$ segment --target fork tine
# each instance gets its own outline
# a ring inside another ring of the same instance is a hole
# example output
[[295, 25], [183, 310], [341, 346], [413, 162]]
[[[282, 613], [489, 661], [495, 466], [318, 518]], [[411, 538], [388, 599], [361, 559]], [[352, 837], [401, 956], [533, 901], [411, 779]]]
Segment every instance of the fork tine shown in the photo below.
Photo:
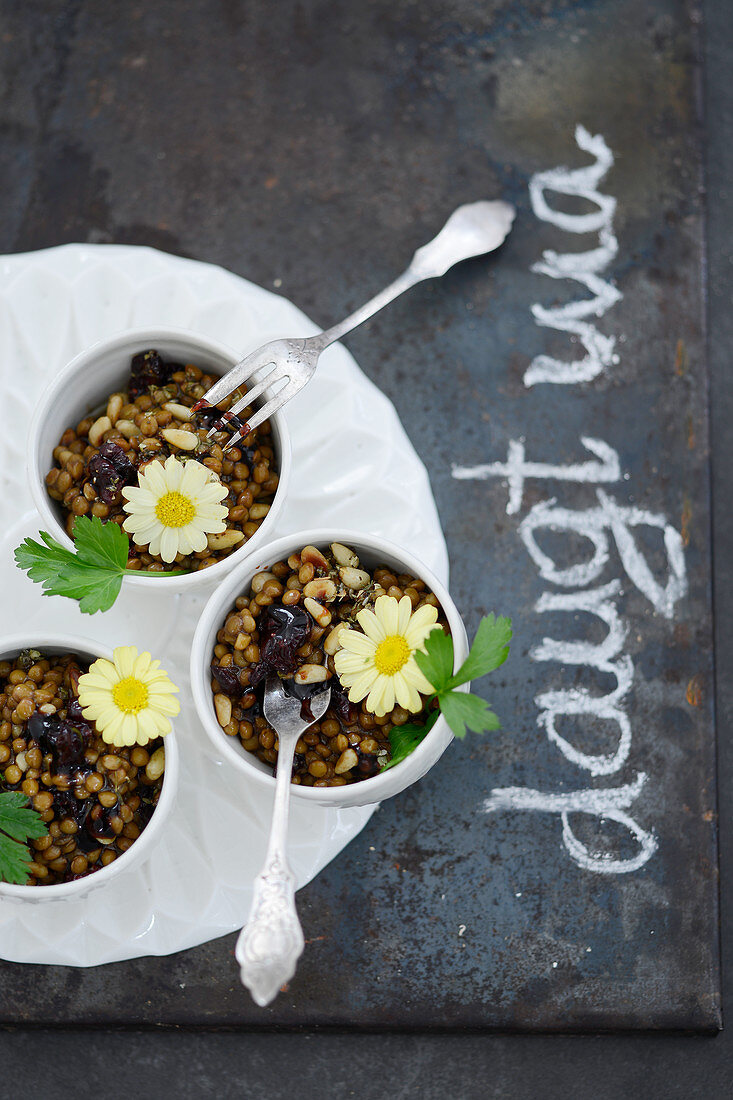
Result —
[[268, 373], [254, 386], [234, 405], [229, 410], [233, 415], [237, 415], [245, 408], [250, 405], [274, 382], [286, 376], [281, 365], [275, 365], [269, 373]]
[[234, 433], [222, 446], [224, 451], [236, 445], [239, 440], [243, 438], [269, 418], [301, 390], [306, 383], [305, 379], [292, 379], [273, 397], [257, 410], [241, 430]]
[[223, 427], [225, 422], [235, 417], [245, 408], [253, 403], [268, 386], [282, 376], [282, 367], [278, 364], [270, 364], [270, 369], [258, 383], [241, 398], [226, 412], [222, 412], [220, 420], [216, 421], [209, 430], [207, 434], [207, 439], [213, 438]]
[[249, 354], [218, 380], [205, 395], [206, 402], [210, 405], [215, 405], [248, 381], [257, 370], [275, 362], [270, 344], [265, 344]]

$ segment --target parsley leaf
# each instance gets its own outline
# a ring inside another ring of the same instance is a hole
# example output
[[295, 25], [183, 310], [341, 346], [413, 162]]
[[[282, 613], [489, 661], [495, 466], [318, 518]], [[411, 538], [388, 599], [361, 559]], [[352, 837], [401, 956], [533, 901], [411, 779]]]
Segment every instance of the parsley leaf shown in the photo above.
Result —
[[[14, 554], [17, 566], [28, 573], [31, 580], [42, 584], [45, 595], [58, 595], [78, 600], [82, 612], [88, 614], [108, 610], [114, 603], [120, 591], [123, 577], [129, 572], [139, 576], [139, 571], [127, 570], [126, 565], [129, 553], [129, 537], [115, 522], [102, 523], [99, 517], [77, 517], [74, 526], [75, 551], [69, 551], [46, 532], [40, 531], [41, 543], [28, 537], [16, 549]], [[155, 574], [159, 576], [182, 575], [186, 570], [172, 570]]]
[[27, 839], [45, 836], [49, 830], [36, 811], [28, 807], [26, 796], [19, 792], [6, 792], [0, 794], [0, 878], [8, 883], [23, 884], [28, 880], [31, 858], [26, 843]]
[[482, 618], [468, 656], [456, 675], [451, 678], [448, 687], [453, 688], [469, 681], [477, 679], [498, 668], [507, 659], [512, 633], [511, 619], [504, 617], [496, 618], [492, 612]]
[[478, 733], [498, 729], [500, 725], [498, 717], [493, 713], [485, 700], [471, 693], [448, 691], [439, 696], [440, 708], [456, 738], [463, 739], [468, 729]]
[[418, 649], [414, 654], [416, 662], [435, 692], [439, 693], [447, 685], [453, 671], [454, 651], [452, 638], [439, 627], [431, 630], [424, 644], [424, 652]]
[[115, 522], [103, 524], [99, 517], [77, 517], [73, 531], [76, 552], [77, 556], [87, 563], [105, 568], [114, 568], [125, 571], [129, 552], [129, 539], [125, 532]]
[[391, 759], [381, 767], [385, 770], [403, 761], [424, 738], [442, 713], [455, 736], [462, 740], [468, 730], [478, 733], [495, 730], [500, 727], [499, 719], [483, 698], [468, 692], [459, 692], [452, 689], [483, 676], [499, 667], [507, 659], [512, 632], [511, 620], [505, 617], [497, 617], [492, 613], [482, 618], [467, 659], [453, 676], [454, 650], [452, 638], [440, 629], [433, 629], [424, 642], [424, 651], [417, 650], [414, 655], [416, 663], [432, 686], [440, 710], [432, 710], [425, 724], [411, 723], [392, 728], [389, 735], [392, 752]]
[[424, 724], [412, 723], [392, 727], [389, 736], [391, 748], [391, 759], [382, 766], [381, 770], [385, 771], [399, 763], [412, 753], [425, 737], [435, 724], [440, 713], [437, 709], [432, 711]]

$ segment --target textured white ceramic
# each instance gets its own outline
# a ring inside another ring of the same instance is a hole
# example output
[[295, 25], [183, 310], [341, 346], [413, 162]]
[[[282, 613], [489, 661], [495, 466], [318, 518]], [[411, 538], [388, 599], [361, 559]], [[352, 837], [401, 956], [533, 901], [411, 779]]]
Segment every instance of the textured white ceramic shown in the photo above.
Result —
[[[72, 540], [67, 536], [60, 506], [46, 493], [44, 479], [53, 462], [52, 453], [66, 428], [105, 405], [110, 394], [124, 388], [129, 376], [131, 356], [142, 350], [155, 347], [165, 359], [194, 364], [222, 375], [240, 361], [238, 352], [212, 340], [179, 329], [146, 327], [133, 329], [97, 342], [77, 355], [48, 382], [36, 407], [29, 430], [28, 465], [33, 501], [40, 514], [43, 527], [67, 548], [73, 548]], [[173, 577], [156, 577], [155, 573], [124, 577], [124, 588], [139, 587], [149, 591], [151, 586], [167, 586], [170, 591], [210, 591], [247, 552], [266, 542], [274, 531], [286, 497], [291, 465], [291, 444], [283, 413], [276, 413], [271, 420], [274, 441], [279, 463], [280, 483], [270, 510], [255, 535], [225, 559], [203, 570]]]
[[[315, 327], [288, 301], [216, 267], [130, 246], [69, 245], [0, 259], [0, 379], [2, 383], [4, 430], [0, 437], [0, 580], [3, 589], [2, 634], [34, 631], [73, 633], [104, 645], [135, 644], [158, 655], [181, 689], [182, 712], [175, 724], [181, 754], [179, 797], [161, 838], [143, 867], [79, 901], [24, 907], [0, 899], [0, 955], [11, 960], [84, 966], [146, 955], [172, 953], [241, 928], [250, 909], [253, 879], [263, 862], [271, 808], [269, 791], [252, 783], [244, 794], [239, 774], [211, 759], [205, 734], [195, 716], [188, 680], [191, 638], [203, 604], [201, 596], [134, 590], [104, 615], [82, 616], [74, 602], [48, 598], [12, 565], [12, 548], [39, 528], [24, 468], [27, 429], [36, 403], [49, 380], [80, 350], [121, 330], [151, 326], [183, 327], [244, 352], [282, 334], [315, 332]], [[444, 582], [447, 578], [447, 555], [426, 473], [387, 398], [365, 378], [346, 349], [336, 344], [325, 353], [313, 381], [284, 410], [293, 445], [291, 484], [278, 527], [279, 534], [319, 524], [381, 534], [417, 552]], [[372, 808], [337, 810], [297, 803], [291, 807], [290, 859], [300, 887], [306, 884], [367, 822]], [[238, 841], [248, 835], [246, 850]]]
[[[384, 563], [399, 573], [408, 573], [423, 580], [438, 598], [450, 626], [454, 644], [455, 672], [468, 655], [468, 641], [462, 620], [445, 586], [427, 565], [413, 554], [380, 537], [342, 528], [318, 528], [292, 534], [257, 549], [235, 568], [210, 597], [197, 626], [191, 651], [191, 687], [199, 718], [210, 739], [214, 759], [227, 762], [241, 774], [243, 793], [253, 783], [266, 786], [273, 793], [275, 785], [272, 769], [244, 749], [236, 738], [226, 735], [216, 719], [211, 688], [210, 668], [216, 636], [237, 597], [248, 592], [252, 576], [309, 544], [324, 550], [336, 540], [356, 551], [367, 570]], [[293, 785], [291, 791], [292, 800], [332, 807], [366, 806], [393, 796], [424, 776], [440, 757], [454, 737], [442, 715], [423, 742], [402, 763], [370, 779], [340, 787], [322, 788]], [[458, 690], [469, 691], [467, 684]]]
[[[130, 848], [109, 865], [82, 879], [68, 883], [37, 887], [0, 882], [0, 898], [26, 907], [30, 905], [41, 906], [60, 901], [79, 900], [143, 864], [162, 835], [176, 799], [179, 769], [179, 750], [174, 728], [165, 738], [166, 767], [159, 801], [148, 825]], [[0, 638], [0, 660], [15, 658], [22, 649], [33, 648], [41, 650], [45, 655], [73, 653], [90, 663], [100, 656], [112, 660], [112, 647], [75, 635], [49, 634], [39, 631]]]

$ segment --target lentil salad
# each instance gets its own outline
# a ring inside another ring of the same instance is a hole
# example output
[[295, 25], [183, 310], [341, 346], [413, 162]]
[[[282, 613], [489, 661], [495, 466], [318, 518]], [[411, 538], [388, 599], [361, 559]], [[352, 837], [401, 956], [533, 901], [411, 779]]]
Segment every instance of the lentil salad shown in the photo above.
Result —
[[89, 665], [73, 654], [45, 655], [40, 650], [28, 649], [11, 658], [0, 661], [0, 790], [22, 792], [47, 826], [49, 835], [29, 841], [31, 859], [29, 885], [53, 885], [84, 878], [110, 864], [130, 848], [149, 823], [161, 794], [165, 769], [165, 751], [160, 737], [145, 746], [113, 747], [104, 742], [94, 724], [83, 717], [78, 698], [78, 681]]
[[[70, 537], [77, 516], [93, 516], [122, 525], [126, 517], [122, 489], [135, 484], [150, 462], [174, 456], [183, 463], [198, 461], [229, 490], [223, 502], [227, 510], [226, 530], [208, 536], [206, 550], [176, 556], [175, 567], [185, 571], [201, 570], [221, 560], [255, 534], [271, 508], [279, 482], [278, 463], [270, 423], [265, 422], [224, 454], [219, 433], [207, 441], [208, 428], [222, 415], [218, 408], [203, 409], [192, 419], [192, 408], [215, 383], [217, 376], [194, 365], [166, 361], [152, 348], [133, 355], [127, 388], [111, 394], [102, 413], [83, 417], [75, 427], [67, 427], [53, 453], [54, 464], [45, 477], [47, 494], [60, 505]], [[131, 542], [127, 568], [158, 573], [168, 568], [159, 555]]]
[[400, 600], [407, 596], [414, 612], [427, 605], [437, 609], [437, 622], [447, 634], [451, 632], [437, 598], [417, 576], [396, 573], [386, 565], [364, 570], [354, 551], [336, 542], [325, 551], [310, 545], [253, 576], [248, 592], [238, 596], [218, 631], [211, 664], [211, 685], [216, 716], [225, 734], [237, 738], [244, 748], [275, 769], [277, 764], [277, 736], [261, 712], [266, 672], [277, 671], [284, 680], [286, 692], [302, 699], [306, 709], [309, 696], [331, 684], [331, 704], [324, 717], [309, 728], [297, 743], [291, 782], [314, 787], [340, 786], [376, 776], [391, 757], [390, 730], [411, 720], [423, 721], [431, 704], [427, 696], [421, 697], [422, 709], [416, 715], [397, 705], [381, 716], [367, 709], [368, 700], [352, 703], [338, 678], [334, 659], [339, 651], [339, 630], [353, 626], [360, 610], [372, 608], [381, 595]]

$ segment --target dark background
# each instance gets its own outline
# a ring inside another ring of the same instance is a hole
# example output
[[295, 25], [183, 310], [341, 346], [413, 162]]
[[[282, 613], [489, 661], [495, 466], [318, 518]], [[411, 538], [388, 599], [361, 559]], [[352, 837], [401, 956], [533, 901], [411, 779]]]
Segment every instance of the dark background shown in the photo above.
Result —
[[[129, 5], [132, 42], [119, 41], [119, 18], [112, 19], [109, 40], [103, 34], [107, 4], [37, 4], [33, 35], [24, 37], [29, 57], [12, 68], [21, 84], [13, 89], [14, 101], [36, 120], [32, 142], [19, 119], [6, 124], [2, 149], [7, 204], [3, 216], [3, 252], [42, 247], [64, 240], [140, 242], [226, 264], [230, 253], [216, 242], [247, 231], [235, 208], [203, 205], [202, 195], [265, 185], [261, 225], [278, 223], [282, 238], [296, 244], [277, 253], [277, 272], [270, 256], [257, 254], [257, 231], [246, 245], [247, 271], [280, 276], [285, 294], [307, 257], [316, 256], [319, 281], [309, 289], [299, 274], [297, 303], [318, 320], [339, 316], [360, 300], [359, 280], [351, 276], [347, 293], [337, 274], [346, 250], [342, 233], [329, 232], [329, 216], [341, 227], [359, 213], [359, 187], [367, 200], [374, 180], [348, 178], [348, 166], [334, 161], [334, 127], [351, 125], [370, 141], [367, 105], [373, 110], [374, 89], [390, 76], [393, 56], [378, 58], [373, 82], [335, 88], [325, 71], [299, 88], [296, 71], [275, 51], [270, 80], [292, 76], [293, 114], [286, 127], [295, 143], [298, 113], [306, 100], [324, 126], [321, 135], [310, 127], [298, 147], [272, 150], [273, 171], [269, 176], [259, 146], [248, 165], [247, 143], [235, 111], [219, 123], [239, 151], [234, 158], [222, 143], [213, 158], [205, 136], [180, 123], [191, 114], [190, 102], [208, 91], [190, 80], [186, 51], [195, 49], [197, 20], [215, 7], [217, 18], [230, 20], [232, 40], [248, 39], [254, 51], [295, 34], [294, 57], [306, 67], [317, 53], [308, 16], [313, 5], [293, 6], [292, 17], [275, 4], [154, 5], [137, 9], [168, 43], [152, 81], [163, 102], [181, 104], [180, 115], [142, 115], [136, 105], [135, 6]], [[87, 1079], [124, 1065], [125, 1086], [147, 1095], [162, 1089], [181, 1096], [286, 1096], [300, 1083], [307, 1093], [362, 1097], [440, 1095], [450, 1090], [455, 1096], [647, 1096], [655, 1085], [659, 1096], [729, 1095], [733, 1077], [725, 1038], [638, 1036], [618, 1038], [475, 1035], [235, 1034], [10, 1030], [1, 1036], [4, 1067], [0, 1094], [70, 1096], [78, 1093], [80, 1061]], [[731, 686], [728, 680], [730, 551], [733, 540], [727, 485], [732, 401], [725, 387], [731, 320], [730, 178], [733, 119], [729, 102], [732, 14], [726, 2], [706, 4], [703, 30], [709, 269], [709, 362], [712, 375], [716, 624], [724, 923], [728, 913], [726, 879], [732, 825], [725, 800], [733, 768], [726, 740]], [[425, 233], [417, 223], [414, 241], [402, 236], [404, 181], [417, 179], [416, 166], [392, 163], [379, 168], [384, 200], [382, 229], [395, 229], [390, 254], [375, 263], [369, 234], [354, 233], [352, 265], [387, 279], [397, 268], [405, 244], [419, 244]], [[82, 129], [76, 142], [60, 141], [65, 111], [84, 112], [92, 129], [96, 112], [127, 96], [130, 132], [115, 135], [129, 163], [123, 179], [101, 178]], [[435, 158], [429, 132], [424, 136], [422, 185], [428, 206], [449, 189], [461, 200], [466, 181], [449, 179], [453, 166]], [[497, 37], [505, 40], [539, 13], [559, 19], [597, 4], [506, 5], [496, 23]], [[419, 39], [435, 16], [435, 6], [394, 4], [393, 39], [406, 21]], [[349, 4], [332, 4], [334, 22], [347, 29], [356, 72], [364, 25]], [[227, 104], [233, 60], [225, 48], [208, 62], [215, 79], [209, 94]], [[350, 342], [360, 362], [371, 365], [367, 340], [396, 333], [408, 310]], [[266, 115], [272, 92], [261, 75], [246, 88], [254, 109]], [[176, 156], [169, 175], [153, 162], [155, 148], [190, 149], [190, 157]], [[410, 104], [421, 88], [390, 85], [405, 100], [399, 126], [411, 127]], [[74, 65], [83, 65], [86, 46], [94, 76], [82, 80], [68, 68], [72, 38]], [[21, 6], [7, 3], [2, 10], [15, 31], [23, 19]], [[413, 307], [437, 310], [436, 299], [426, 290]], [[303, 211], [292, 202], [280, 209], [278, 194], [302, 195]], [[72, 84], [87, 97], [83, 106], [63, 94]], [[107, 49], [113, 74], [107, 80], [99, 57]], [[332, 215], [304, 218], [320, 201]], [[129, 70], [120, 76], [113, 59], [128, 56]], [[474, 21], [480, 28], [485, 5], [474, 5]], [[48, 1019], [54, 1019], [54, 990], [49, 988]], [[134, 211], [146, 209], [146, 224], [135, 224]], [[423, 67], [432, 79], [429, 54]], [[64, 224], [51, 220], [61, 210]]]

